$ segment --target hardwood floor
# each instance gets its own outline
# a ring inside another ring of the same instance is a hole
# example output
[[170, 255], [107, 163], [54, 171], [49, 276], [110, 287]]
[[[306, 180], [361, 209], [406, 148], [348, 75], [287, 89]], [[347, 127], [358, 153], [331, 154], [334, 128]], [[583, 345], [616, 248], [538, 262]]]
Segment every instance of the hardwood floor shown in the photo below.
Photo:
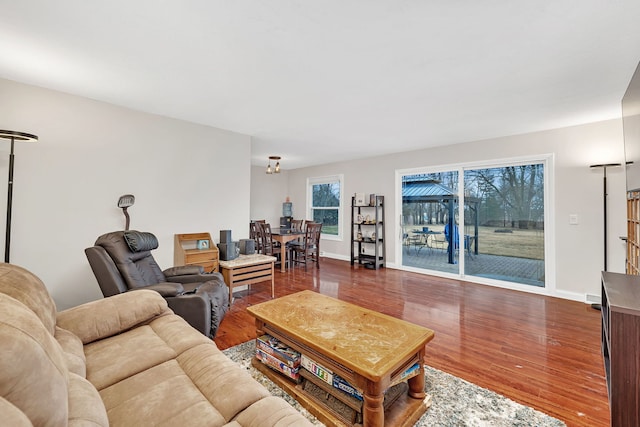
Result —
[[[276, 272], [275, 295], [279, 297], [306, 289], [312, 290], [430, 328], [435, 331], [435, 338], [426, 348], [426, 364], [503, 395], [562, 420], [569, 426], [609, 426], [609, 409], [600, 344], [600, 312], [582, 303], [390, 269], [372, 270], [350, 266], [349, 262], [321, 259], [321, 269], [298, 267], [285, 273]], [[249, 290], [235, 293], [236, 299], [222, 323], [215, 341], [220, 348], [224, 349], [255, 338], [254, 320], [246, 311], [246, 307], [270, 299], [270, 286], [266, 283], [254, 285]]]

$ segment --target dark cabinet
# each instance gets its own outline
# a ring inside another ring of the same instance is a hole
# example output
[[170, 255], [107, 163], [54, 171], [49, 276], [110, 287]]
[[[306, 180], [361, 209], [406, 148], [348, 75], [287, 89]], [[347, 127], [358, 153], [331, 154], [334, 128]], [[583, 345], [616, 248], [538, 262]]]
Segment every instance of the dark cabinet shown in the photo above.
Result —
[[601, 306], [602, 324], [602, 351], [608, 392], [612, 426], [640, 426], [640, 277], [618, 273], [602, 272], [602, 302]]

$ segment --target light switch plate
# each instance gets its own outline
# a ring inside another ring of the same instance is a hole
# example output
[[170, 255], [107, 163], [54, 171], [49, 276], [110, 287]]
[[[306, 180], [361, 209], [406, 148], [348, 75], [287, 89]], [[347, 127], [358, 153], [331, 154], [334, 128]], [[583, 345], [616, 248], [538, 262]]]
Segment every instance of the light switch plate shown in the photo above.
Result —
[[577, 214], [570, 214], [569, 217], [569, 224], [573, 225], [577, 225], [579, 223], [578, 216]]

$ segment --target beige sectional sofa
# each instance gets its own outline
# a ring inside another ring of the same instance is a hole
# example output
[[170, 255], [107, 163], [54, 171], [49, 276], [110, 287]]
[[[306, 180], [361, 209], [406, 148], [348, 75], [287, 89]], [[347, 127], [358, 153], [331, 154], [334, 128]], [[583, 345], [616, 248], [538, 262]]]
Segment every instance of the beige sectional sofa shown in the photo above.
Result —
[[92, 302], [59, 312], [44, 285], [36, 276], [23, 268], [8, 264], [0, 264], [0, 424], [15, 426], [228, 426], [300, 426], [311, 425], [308, 420], [282, 399], [272, 396], [244, 370], [224, 355], [212, 341], [194, 329], [168, 308], [166, 301], [158, 293], [148, 290], [134, 291]]

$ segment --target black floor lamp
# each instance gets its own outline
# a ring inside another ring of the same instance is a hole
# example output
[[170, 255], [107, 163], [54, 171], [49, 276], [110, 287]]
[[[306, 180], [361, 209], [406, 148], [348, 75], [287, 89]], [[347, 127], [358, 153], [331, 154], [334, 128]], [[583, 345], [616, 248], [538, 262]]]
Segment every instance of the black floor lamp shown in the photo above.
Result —
[[[610, 163], [608, 164], [602, 164], [590, 165], [590, 168], [594, 169], [599, 168], [603, 168], [603, 219], [604, 251], [604, 267], [603, 271], [607, 271], [607, 168], [614, 167], [619, 167], [623, 165], [620, 163]], [[595, 309], [599, 309], [601, 308], [600, 304], [592, 304], [591, 306]]]
[[14, 141], [30, 141], [34, 142], [38, 141], [38, 136], [26, 133], [7, 130], [0, 130], [0, 138], [6, 139], [10, 139], [11, 143], [9, 161], [8, 184], [7, 206], [6, 221], [5, 255], [4, 262], [9, 263], [10, 246], [11, 224], [12, 204], [13, 182], [14, 160]]

